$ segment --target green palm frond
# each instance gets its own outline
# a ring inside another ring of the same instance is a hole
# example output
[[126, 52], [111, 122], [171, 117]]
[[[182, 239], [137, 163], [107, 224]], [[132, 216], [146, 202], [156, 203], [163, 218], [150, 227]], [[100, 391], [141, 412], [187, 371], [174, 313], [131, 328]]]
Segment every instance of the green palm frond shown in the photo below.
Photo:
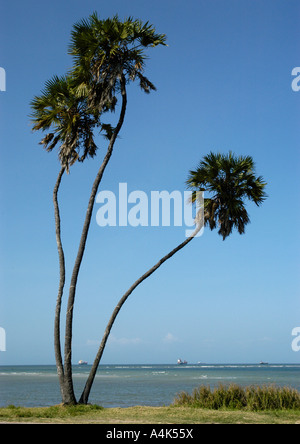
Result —
[[187, 181], [187, 186], [194, 191], [203, 190], [208, 192], [213, 196], [204, 200], [204, 214], [205, 224], [209, 226], [211, 230], [219, 227], [219, 233], [224, 239], [230, 235], [235, 227], [240, 234], [245, 233], [245, 226], [250, 223], [250, 219], [245, 207], [245, 200], [253, 201], [258, 207], [266, 198], [265, 188], [266, 184], [261, 176], [255, 176], [255, 165], [251, 156], [235, 156], [231, 151], [227, 154], [213, 153], [211, 152], [202, 159], [195, 171], [190, 171]]
[[70, 167], [77, 160], [82, 161], [87, 157], [93, 157], [96, 153], [97, 148], [93, 138], [93, 129], [97, 122], [96, 116], [87, 108], [85, 97], [81, 95], [76, 94], [72, 78], [67, 76], [60, 77], [55, 76], [45, 83], [45, 87], [40, 96], [36, 96], [31, 103], [32, 112], [30, 116], [33, 124], [33, 130], [50, 131], [42, 138], [41, 143], [47, 151], [52, 151], [59, 143], [59, 158], [62, 165], [68, 173]]
[[135, 20], [131, 17], [121, 21], [117, 15], [101, 21], [96, 12], [87, 19], [82, 20], [74, 25], [71, 35], [71, 41], [68, 52], [73, 56], [74, 64], [71, 74], [76, 81], [80, 91], [86, 91], [90, 107], [96, 107], [101, 113], [104, 108], [113, 110], [116, 102], [116, 95], [120, 90], [120, 79], [123, 74], [128, 84], [138, 78], [142, 90], [148, 93], [156, 88], [153, 84], [144, 74], [146, 56], [145, 48], [161, 45], [166, 45], [166, 35], [156, 33], [155, 28], [147, 22], [143, 24], [140, 20]]

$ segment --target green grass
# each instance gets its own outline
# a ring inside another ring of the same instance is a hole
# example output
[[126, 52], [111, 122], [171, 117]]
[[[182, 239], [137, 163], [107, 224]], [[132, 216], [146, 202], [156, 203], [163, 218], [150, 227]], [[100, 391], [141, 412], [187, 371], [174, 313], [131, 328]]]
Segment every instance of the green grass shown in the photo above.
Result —
[[43, 419], [53, 419], [57, 418], [62, 419], [68, 419], [76, 417], [85, 416], [103, 410], [103, 407], [96, 405], [83, 405], [69, 406], [57, 405], [46, 408], [32, 408], [18, 407], [11, 405], [5, 408], [0, 408], [0, 421], [3, 419], [18, 419], [27, 418], [36, 420]]
[[201, 386], [193, 391], [191, 395], [186, 392], [182, 392], [178, 394], [174, 401], [174, 405], [179, 406], [187, 406], [201, 408], [205, 408], [217, 410], [222, 408], [237, 409], [242, 409], [252, 411], [279, 410], [299, 410], [300, 415], [300, 392], [294, 389], [287, 387], [265, 386], [258, 386], [242, 387], [232, 384], [228, 386], [220, 385], [212, 390], [209, 386]]
[[229, 424], [300, 424], [300, 412], [295, 410], [266, 411], [256, 412], [244, 410], [237, 410], [221, 409], [217, 410], [178, 406], [154, 407], [140, 406], [125, 408], [102, 408], [98, 406], [84, 406], [66, 407], [59, 405], [46, 408], [28, 408], [11, 406], [4, 408], [0, 408], [0, 423], [22, 423], [81, 424], [183, 424], [206, 424], [210, 423]]

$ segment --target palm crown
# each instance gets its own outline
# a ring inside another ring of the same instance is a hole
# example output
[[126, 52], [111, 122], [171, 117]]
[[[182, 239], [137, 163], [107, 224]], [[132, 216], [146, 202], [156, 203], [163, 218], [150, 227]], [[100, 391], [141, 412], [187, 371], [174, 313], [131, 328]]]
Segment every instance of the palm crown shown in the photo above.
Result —
[[119, 20], [118, 16], [104, 20], [100, 20], [95, 12], [87, 19], [81, 21], [74, 25], [71, 35], [71, 42], [69, 50], [75, 61], [72, 73], [77, 82], [79, 94], [83, 94], [88, 97], [90, 106], [95, 107], [102, 111], [103, 107], [114, 109], [116, 102], [116, 94], [120, 89], [120, 82], [123, 75], [127, 83], [138, 78], [142, 89], [147, 93], [156, 88], [143, 74], [145, 61], [144, 49], [151, 46], [165, 45], [166, 35], [156, 33], [154, 28], [148, 22], [144, 24], [139, 20], [134, 20], [130, 17], [123, 22]]
[[86, 101], [83, 97], [78, 97], [75, 93], [72, 79], [68, 76], [54, 76], [52, 79], [46, 82], [45, 87], [40, 96], [36, 96], [31, 103], [31, 106], [33, 111], [31, 115], [34, 131], [38, 130], [49, 131], [40, 142], [47, 151], [52, 151], [57, 144], [60, 143], [59, 152], [59, 158], [63, 167], [65, 167], [68, 173], [70, 167], [76, 160], [83, 161], [87, 156], [94, 157], [97, 148], [93, 136], [93, 129], [96, 123], [96, 115], [91, 112], [91, 110], [87, 110]]
[[254, 161], [251, 156], [242, 156], [236, 157], [231, 151], [228, 155], [211, 153], [205, 156], [195, 171], [190, 171], [187, 182], [188, 187], [195, 191], [200, 190], [209, 192], [211, 197], [204, 199], [204, 222], [212, 230], [218, 226], [220, 234], [224, 239], [229, 236], [235, 227], [241, 235], [245, 232], [245, 226], [251, 221], [245, 207], [245, 200], [249, 200], [253, 202], [258, 206], [265, 200], [266, 196], [264, 189], [266, 185], [261, 176], [256, 177]]

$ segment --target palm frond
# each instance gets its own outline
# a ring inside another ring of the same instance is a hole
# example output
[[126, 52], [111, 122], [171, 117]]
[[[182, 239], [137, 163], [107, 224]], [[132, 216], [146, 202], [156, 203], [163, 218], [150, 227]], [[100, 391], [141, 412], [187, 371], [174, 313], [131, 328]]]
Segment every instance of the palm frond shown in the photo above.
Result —
[[258, 207], [266, 198], [265, 188], [266, 184], [261, 176], [255, 176], [255, 165], [251, 156], [236, 156], [231, 152], [224, 154], [210, 152], [200, 162], [197, 169], [190, 171], [186, 184], [191, 190], [204, 190], [210, 193], [213, 197], [205, 198], [204, 205], [204, 222], [212, 230], [218, 227], [218, 232], [224, 239], [230, 235], [235, 227], [240, 235], [245, 232], [246, 225], [250, 223], [250, 219], [245, 207], [245, 200], [253, 201]]
[[[67, 76], [63, 77], [55, 76], [46, 82], [44, 89], [40, 96], [36, 96], [31, 103], [32, 112], [31, 117], [34, 132], [35, 130], [50, 131], [42, 138], [41, 143], [47, 151], [52, 151], [60, 142], [59, 153], [59, 159], [63, 167], [69, 172], [69, 168], [77, 159], [82, 161], [87, 157], [94, 157], [97, 148], [93, 138], [93, 129], [96, 125], [97, 121], [97, 115], [88, 108], [86, 99], [84, 94], [79, 94], [74, 88], [73, 78]], [[84, 154], [79, 154], [82, 149]]]
[[147, 22], [144, 24], [139, 20], [129, 17], [122, 22], [117, 15], [102, 21], [95, 12], [89, 17], [75, 24], [71, 34], [71, 43], [69, 47], [69, 53], [73, 56], [74, 64], [72, 71], [72, 76], [77, 81], [81, 91], [84, 89], [83, 84], [86, 84], [87, 96], [92, 97], [89, 102], [90, 106], [98, 106], [98, 110], [102, 112], [104, 104], [112, 103], [120, 89], [120, 77], [125, 74], [126, 84], [138, 78], [142, 90], [147, 93], [156, 89], [152, 82], [143, 74], [146, 59], [145, 48], [161, 45], [166, 45], [166, 35], [156, 33], [155, 28]]

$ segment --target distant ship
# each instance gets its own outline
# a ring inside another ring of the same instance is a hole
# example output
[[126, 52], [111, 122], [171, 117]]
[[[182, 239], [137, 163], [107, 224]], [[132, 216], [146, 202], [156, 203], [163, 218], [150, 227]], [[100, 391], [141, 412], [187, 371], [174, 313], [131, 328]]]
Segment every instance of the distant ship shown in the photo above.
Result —
[[178, 359], [177, 362], [178, 365], [186, 365], [187, 363], [187, 361], [186, 360], [182, 361], [181, 359]]
[[260, 361], [260, 363], [258, 364], [263, 365], [268, 365], [268, 362]]
[[89, 363], [87, 361], [79, 360], [78, 365], [86, 365]]

